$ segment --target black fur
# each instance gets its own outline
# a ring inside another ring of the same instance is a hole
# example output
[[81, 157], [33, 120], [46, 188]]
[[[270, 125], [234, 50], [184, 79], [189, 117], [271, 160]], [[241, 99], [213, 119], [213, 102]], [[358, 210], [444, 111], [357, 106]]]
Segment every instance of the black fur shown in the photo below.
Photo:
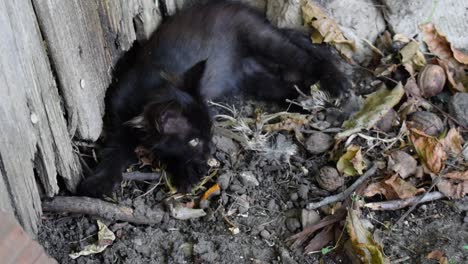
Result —
[[122, 177], [122, 172], [134, 157], [134, 148], [140, 144], [153, 151], [165, 165], [179, 187], [186, 187], [198, 181], [207, 171], [206, 162], [211, 151], [211, 120], [205, 100], [214, 99], [242, 90], [262, 99], [280, 102], [296, 95], [291, 83], [320, 80], [323, 86], [335, 95], [347, 88], [348, 83], [333, 61], [333, 56], [327, 46], [311, 45], [307, 36], [296, 31], [275, 29], [259, 12], [238, 3], [219, 2], [193, 6], [167, 19], [143, 46], [134, 48], [120, 63], [126, 66], [116, 71], [112, 91], [107, 95], [106, 113], [108, 117], [107, 140], [101, 161], [93, 176], [85, 179], [79, 186], [79, 194], [90, 196], [109, 194]]

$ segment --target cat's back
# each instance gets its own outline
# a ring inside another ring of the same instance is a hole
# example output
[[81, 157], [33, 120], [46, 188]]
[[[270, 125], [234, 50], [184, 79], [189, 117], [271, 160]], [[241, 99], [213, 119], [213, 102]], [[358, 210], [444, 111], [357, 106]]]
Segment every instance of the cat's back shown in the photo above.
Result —
[[145, 48], [144, 56], [153, 61], [158, 61], [160, 65], [176, 72], [183, 72], [191, 65], [201, 60], [218, 56], [229, 57], [230, 53], [235, 53], [239, 48], [240, 44], [240, 36], [245, 29], [244, 25], [248, 20], [263, 19], [261, 13], [240, 3], [219, 1], [202, 4], [198, 4], [185, 8], [169, 18], [157, 29], [148, 42]]

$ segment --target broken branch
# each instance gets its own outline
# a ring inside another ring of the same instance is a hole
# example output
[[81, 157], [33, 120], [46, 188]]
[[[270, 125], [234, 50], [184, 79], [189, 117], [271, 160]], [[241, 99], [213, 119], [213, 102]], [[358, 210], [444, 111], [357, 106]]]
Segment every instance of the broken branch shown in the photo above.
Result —
[[329, 204], [345, 200], [348, 197], [365, 181], [373, 175], [374, 175], [377, 169], [377, 165], [375, 164], [355, 181], [351, 186], [341, 193], [331, 196], [327, 197], [324, 199], [318, 202], [314, 203], [310, 203], [306, 206], [308, 210], [313, 210]]
[[65, 213], [74, 213], [91, 215], [100, 217], [114, 221], [119, 220], [139, 224], [156, 224], [161, 222], [165, 213], [161, 210], [156, 210], [148, 209], [141, 212], [139, 210], [135, 210], [129, 207], [116, 204], [97, 199], [86, 197], [62, 197], [58, 196], [49, 201], [47, 200], [42, 201], [42, 208], [44, 212]]
[[445, 197], [445, 195], [441, 193], [436, 191], [437, 192], [426, 193], [428, 194], [422, 195], [400, 200], [395, 200], [380, 202], [368, 203], [364, 205], [364, 206], [373, 210], [396, 210], [421, 203], [433, 201], [440, 199]]

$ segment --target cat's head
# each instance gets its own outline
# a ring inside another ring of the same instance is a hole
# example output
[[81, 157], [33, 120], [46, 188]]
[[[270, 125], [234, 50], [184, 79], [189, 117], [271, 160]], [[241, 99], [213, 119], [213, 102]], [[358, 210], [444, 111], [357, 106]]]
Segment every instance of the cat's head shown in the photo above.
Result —
[[175, 76], [162, 73], [164, 83], [158, 90], [157, 96], [146, 105], [142, 114], [126, 123], [142, 131], [142, 144], [153, 152], [166, 166], [167, 171], [173, 175], [176, 184], [181, 187], [186, 187], [197, 182], [201, 177], [206, 175], [208, 168], [207, 162], [212, 153], [212, 123], [207, 104], [200, 92], [200, 83], [205, 67], [205, 60], [193, 66], [181, 76]]

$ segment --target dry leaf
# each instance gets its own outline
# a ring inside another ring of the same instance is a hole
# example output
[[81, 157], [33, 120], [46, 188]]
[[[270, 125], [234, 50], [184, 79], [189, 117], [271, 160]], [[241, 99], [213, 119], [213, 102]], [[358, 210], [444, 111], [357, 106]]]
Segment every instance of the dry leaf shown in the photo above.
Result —
[[377, 91], [371, 94], [367, 97], [361, 110], [353, 116], [348, 120], [344, 122], [343, 126], [346, 130], [339, 133], [336, 136], [337, 139], [341, 139], [349, 136], [362, 130], [371, 128], [388, 113], [389, 110], [399, 103], [404, 94], [404, 90], [402, 84], [398, 83], [396, 87], [391, 90], [386, 89], [384, 86]]
[[444, 167], [447, 156], [442, 145], [437, 138], [427, 135], [420, 131], [416, 129], [412, 128], [410, 131], [410, 138], [413, 145], [418, 155], [424, 164], [428, 169], [434, 173], [438, 174]]
[[337, 163], [337, 170], [346, 176], [352, 176], [361, 175], [366, 167], [365, 161], [363, 159], [361, 151], [361, 147], [356, 145], [351, 145], [347, 148], [347, 152], [341, 156]]
[[391, 200], [396, 198], [403, 199], [409, 198], [424, 192], [423, 188], [418, 189], [411, 184], [412, 183], [407, 182], [402, 179], [396, 174], [384, 182], [386, 185], [390, 187], [397, 197], [387, 197], [387, 199]]
[[412, 77], [415, 73], [415, 71], [418, 71], [427, 63], [424, 56], [419, 49], [420, 43], [414, 40], [407, 38], [406, 36], [400, 35], [397, 38], [397, 33], [395, 40], [397, 42], [407, 43], [399, 52], [399, 54], [401, 59], [401, 63], [407, 71]]
[[446, 256], [445, 258], [443, 251], [441, 250], [432, 250], [426, 257], [427, 259], [439, 261], [439, 264], [448, 264], [448, 260]]
[[438, 60], [439, 65], [443, 67], [447, 75], [447, 78], [452, 89], [458, 92], [468, 92], [468, 76], [465, 71], [466, 67], [460, 64], [454, 60]]
[[454, 48], [450, 43], [444, 34], [438, 30], [434, 24], [430, 23], [421, 26], [423, 33], [423, 39], [426, 43], [430, 51], [440, 58], [444, 59], [448, 59], [453, 57], [459, 62], [463, 64], [468, 64], [468, 54], [464, 53], [461, 51]]
[[423, 40], [427, 45], [428, 48], [433, 54], [442, 59], [449, 59], [453, 57], [453, 53], [450, 47], [450, 44], [444, 35], [440, 34], [432, 23], [421, 25], [421, 29], [423, 33]]
[[468, 77], [465, 71], [468, 60], [468, 54], [465, 54], [458, 50], [454, 49], [445, 36], [439, 31], [438, 31], [434, 25], [429, 23], [421, 26], [423, 33], [423, 40], [427, 45], [429, 50], [438, 57], [440, 58], [439, 65], [445, 69], [451, 88], [456, 91], [463, 92], [468, 92]]
[[441, 140], [441, 142], [445, 151], [449, 154], [455, 157], [456, 156], [460, 154], [463, 148], [463, 139], [460, 134], [459, 130], [456, 128], [451, 128], [444, 139]]
[[363, 263], [374, 263], [378, 264], [383, 263], [389, 263], [388, 259], [384, 257], [383, 251], [381, 245], [374, 241], [372, 234], [367, 230], [364, 227], [355, 210], [351, 209], [348, 212], [348, 216], [346, 220], [346, 226], [351, 243], [354, 252]]
[[331, 242], [333, 241], [334, 237], [334, 230], [333, 225], [329, 225], [323, 229], [309, 241], [308, 245], [305, 247], [304, 252], [306, 254], [319, 251]]
[[387, 179], [380, 182], [371, 184], [364, 190], [363, 195], [365, 197], [370, 197], [374, 196], [378, 194], [384, 195], [387, 200], [404, 199], [413, 197], [425, 191], [423, 188], [418, 189], [410, 183], [405, 181], [396, 174], [391, 177]]
[[460, 199], [467, 195], [468, 193], [468, 180], [461, 181], [455, 180], [440, 179], [438, 183], [436, 185], [440, 192], [442, 193], [448, 197], [455, 199]]
[[390, 154], [388, 164], [388, 168], [394, 171], [400, 175], [400, 177], [404, 179], [411, 175], [413, 175], [416, 171], [417, 165], [417, 161], [410, 155], [405, 152], [401, 151], [395, 151]]
[[468, 181], [468, 171], [463, 171], [465, 172], [451, 172], [444, 175], [443, 174], [443, 178], [451, 179], [456, 180], [461, 180]]
[[437, 184], [437, 189], [445, 195], [451, 198], [459, 199], [462, 198], [468, 194], [468, 170], [463, 172], [451, 172], [444, 175], [442, 177]]
[[365, 190], [363, 192], [363, 196], [366, 197], [372, 197], [378, 194], [384, 195], [386, 197], [393, 197], [397, 196], [389, 193], [391, 192], [386, 188], [387, 186], [382, 182], [376, 182], [378, 183], [373, 183], [367, 186]]
[[104, 251], [109, 245], [113, 245], [112, 244], [115, 239], [115, 236], [113, 232], [103, 223], [97, 219], [97, 223], [99, 228], [98, 237], [98, 241], [94, 244], [88, 245], [84, 247], [81, 251], [74, 253], [68, 255], [73, 259], [76, 259], [81, 256], [85, 256], [100, 253]]
[[305, 1], [302, 7], [302, 13], [304, 24], [311, 26], [313, 30], [311, 37], [313, 43], [328, 43], [335, 47], [345, 58], [351, 60], [352, 55], [356, 48], [354, 41], [348, 40], [345, 38], [341, 30], [335, 20], [328, 18], [324, 11], [320, 7], [316, 5], [311, 1]]

